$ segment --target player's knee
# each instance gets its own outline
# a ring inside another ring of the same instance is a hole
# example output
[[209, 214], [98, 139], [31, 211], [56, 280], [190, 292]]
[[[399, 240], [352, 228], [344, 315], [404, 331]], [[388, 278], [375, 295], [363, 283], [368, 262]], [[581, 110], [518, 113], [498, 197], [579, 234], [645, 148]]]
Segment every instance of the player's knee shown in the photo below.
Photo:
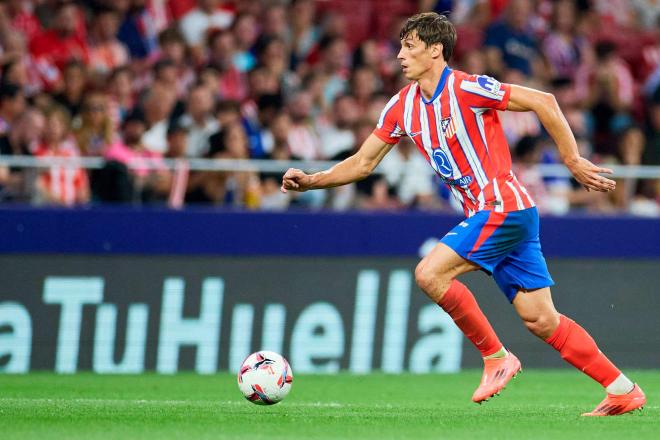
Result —
[[428, 272], [427, 263], [424, 259], [417, 264], [415, 271], [415, 280], [417, 284], [422, 290], [426, 292], [429, 285], [431, 281]]
[[446, 280], [446, 278], [442, 272], [434, 269], [427, 261], [423, 260], [417, 265], [415, 271], [415, 279], [418, 286], [430, 297], [436, 302], [440, 300], [449, 287], [451, 280]]
[[552, 335], [559, 323], [559, 315], [555, 312], [548, 312], [546, 313], [542, 313], [537, 315], [532, 318], [523, 318], [523, 322], [528, 330], [539, 338], [546, 339]]

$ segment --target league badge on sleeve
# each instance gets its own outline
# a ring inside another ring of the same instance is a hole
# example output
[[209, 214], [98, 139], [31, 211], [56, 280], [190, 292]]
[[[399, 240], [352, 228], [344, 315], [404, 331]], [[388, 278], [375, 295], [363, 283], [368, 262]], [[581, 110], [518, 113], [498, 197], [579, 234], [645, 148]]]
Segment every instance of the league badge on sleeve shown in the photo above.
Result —
[[478, 75], [474, 81], [470, 80], [463, 80], [461, 83], [460, 88], [467, 92], [479, 95], [484, 97], [501, 101], [503, 98], [505, 93], [501, 88], [501, 83], [490, 76], [482, 75]]

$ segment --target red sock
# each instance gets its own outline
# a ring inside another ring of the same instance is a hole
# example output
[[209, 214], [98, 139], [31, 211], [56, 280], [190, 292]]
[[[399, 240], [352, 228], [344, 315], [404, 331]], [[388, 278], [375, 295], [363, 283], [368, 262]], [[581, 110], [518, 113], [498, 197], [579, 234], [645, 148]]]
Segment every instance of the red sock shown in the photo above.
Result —
[[483, 357], [493, 354], [502, 348], [501, 343], [487, 319], [479, 307], [473, 295], [468, 288], [457, 280], [453, 280], [449, 288], [442, 298], [438, 305], [450, 315], [456, 324], [481, 353]]
[[560, 314], [560, 322], [555, 332], [545, 341], [558, 351], [563, 359], [598, 382], [604, 387], [610, 385], [622, 372], [600, 351], [592, 337], [579, 325], [569, 318]]

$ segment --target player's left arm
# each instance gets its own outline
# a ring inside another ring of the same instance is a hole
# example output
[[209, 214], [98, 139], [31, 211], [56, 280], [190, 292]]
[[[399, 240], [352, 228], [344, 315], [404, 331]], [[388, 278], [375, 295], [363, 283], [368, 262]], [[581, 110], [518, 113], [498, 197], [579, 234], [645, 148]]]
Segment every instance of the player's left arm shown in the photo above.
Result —
[[616, 185], [614, 181], [600, 175], [599, 173], [612, 174], [612, 170], [596, 166], [588, 160], [580, 156], [575, 138], [555, 98], [552, 94], [529, 88], [511, 84], [510, 96], [506, 109], [512, 111], [534, 111], [545, 128], [557, 145], [563, 162], [578, 182], [582, 184], [587, 190], [606, 192], [614, 190]]

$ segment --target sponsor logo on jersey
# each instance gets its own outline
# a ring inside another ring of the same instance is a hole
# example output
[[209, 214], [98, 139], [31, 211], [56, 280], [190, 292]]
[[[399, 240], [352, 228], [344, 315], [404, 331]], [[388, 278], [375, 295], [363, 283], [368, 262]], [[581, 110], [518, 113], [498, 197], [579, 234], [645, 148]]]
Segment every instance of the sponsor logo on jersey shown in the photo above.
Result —
[[467, 175], [457, 179], [449, 179], [443, 176], [441, 176], [441, 180], [447, 184], [450, 185], [463, 187], [467, 187], [473, 181], [473, 177], [471, 175]]
[[433, 156], [432, 154], [433, 163], [435, 170], [445, 179], [453, 177], [453, 169], [448, 157], [440, 148], [433, 150]]
[[439, 175], [441, 180], [445, 183], [451, 185], [464, 187], [469, 185], [473, 181], [473, 177], [470, 175], [463, 176], [455, 179], [453, 177], [453, 168], [447, 154], [442, 149], [438, 148], [433, 151], [431, 165]]
[[456, 131], [456, 127], [454, 123], [454, 121], [452, 117], [448, 117], [441, 120], [441, 127], [444, 134], [447, 139], [449, 139], [455, 135]]

